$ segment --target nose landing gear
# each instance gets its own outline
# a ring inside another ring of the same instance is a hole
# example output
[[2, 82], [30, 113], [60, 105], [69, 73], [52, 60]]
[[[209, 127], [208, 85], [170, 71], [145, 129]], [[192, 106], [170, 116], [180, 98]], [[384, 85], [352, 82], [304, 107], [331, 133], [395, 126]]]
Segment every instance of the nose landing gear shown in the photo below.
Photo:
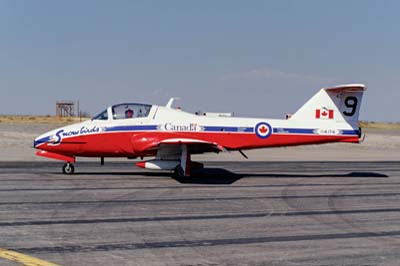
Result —
[[74, 171], [75, 169], [73, 164], [69, 162], [67, 162], [62, 168], [62, 170], [64, 174], [68, 174], [69, 175], [74, 174]]

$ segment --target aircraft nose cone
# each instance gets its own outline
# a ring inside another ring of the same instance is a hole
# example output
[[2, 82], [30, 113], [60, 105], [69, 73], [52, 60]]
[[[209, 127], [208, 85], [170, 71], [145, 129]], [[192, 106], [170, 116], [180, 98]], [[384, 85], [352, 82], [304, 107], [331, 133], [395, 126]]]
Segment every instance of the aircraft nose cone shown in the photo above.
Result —
[[33, 148], [37, 148], [37, 147], [40, 143], [39, 138], [35, 138], [33, 141]]
[[38, 146], [44, 143], [46, 143], [52, 138], [49, 136], [40, 136], [36, 138], [35, 138], [33, 142], [33, 146], [34, 148], [38, 148]]

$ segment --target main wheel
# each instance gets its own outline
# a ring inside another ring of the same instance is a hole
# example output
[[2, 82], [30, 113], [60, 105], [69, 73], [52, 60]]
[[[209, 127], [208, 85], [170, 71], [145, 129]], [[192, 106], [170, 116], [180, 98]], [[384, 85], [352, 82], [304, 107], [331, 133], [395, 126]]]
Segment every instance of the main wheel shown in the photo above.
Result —
[[179, 178], [184, 177], [184, 172], [181, 166], [179, 164], [174, 170], [173, 176], [176, 178]]
[[69, 163], [67, 163], [63, 166], [62, 170], [64, 174], [73, 174], [75, 169], [74, 170], [74, 166], [73, 164], [68, 162]]

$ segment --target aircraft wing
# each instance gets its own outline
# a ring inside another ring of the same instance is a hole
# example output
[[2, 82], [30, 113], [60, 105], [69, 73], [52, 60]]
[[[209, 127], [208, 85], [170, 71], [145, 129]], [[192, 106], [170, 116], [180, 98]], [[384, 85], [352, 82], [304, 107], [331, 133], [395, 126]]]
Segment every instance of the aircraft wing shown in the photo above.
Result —
[[157, 159], [169, 160], [173, 159], [180, 158], [182, 151], [182, 145], [186, 145], [190, 154], [198, 154], [208, 152], [220, 152], [224, 150], [224, 148], [216, 143], [206, 141], [197, 139], [185, 138], [170, 138], [162, 140], [157, 144], [152, 147], [151, 146], [151, 150], [158, 150], [156, 155]]

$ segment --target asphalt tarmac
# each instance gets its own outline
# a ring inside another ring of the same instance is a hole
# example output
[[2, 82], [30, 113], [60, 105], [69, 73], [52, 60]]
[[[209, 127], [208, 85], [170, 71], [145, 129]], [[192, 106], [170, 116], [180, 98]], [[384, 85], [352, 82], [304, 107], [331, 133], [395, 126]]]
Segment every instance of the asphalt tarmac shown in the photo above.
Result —
[[[231, 265], [336, 265], [400, 265], [400, 162], [206, 162], [206, 169], [189, 178], [175, 180], [166, 173], [154, 172], [135, 168], [130, 161], [106, 163], [104, 167], [96, 163], [86, 162], [76, 164], [77, 174], [70, 176], [61, 174], [62, 163], [52, 162], [0, 162], [0, 266], [31, 265], [77, 265], [179, 265], [202, 266]], [[2, 250], [18, 252], [15, 256], [5, 254]]]

